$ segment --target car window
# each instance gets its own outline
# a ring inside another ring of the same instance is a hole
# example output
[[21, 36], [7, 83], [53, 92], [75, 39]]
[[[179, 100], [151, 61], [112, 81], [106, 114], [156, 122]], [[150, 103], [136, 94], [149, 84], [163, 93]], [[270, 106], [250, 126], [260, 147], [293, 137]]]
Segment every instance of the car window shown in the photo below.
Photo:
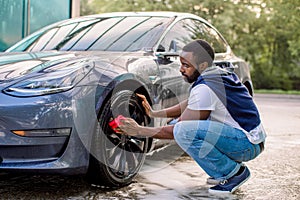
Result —
[[54, 49], [57, 45], [58, 44], [73, 30], [76, 26], [76, 24], [71, 24], [67, 26], [65, 26], [58, 28], [56, 32], [48, 42], [45, 42], [45, 44], [46, 44], [42, 50], [49, 50]]
[[59, 49], [61, 50], [86, 50], [91, 46], [106, 32], [114, 26], [120, 22], [123, 18], [111, 18], [107, 19], [104, 19], [83, 30], [74, 37], [71, 39], [64, 45]]
[[193, 30], [195, 39], [197, 38], [206, 40], [207, 42], [211, 44], [214, 49], [216, 53], [226, 53], [227, 49], [227, 44], [222, 37], [215, 29], [204, 23], [196, 20], [190, 20], [191, 22], [191, 30]]
[[58, 50], [67, 51], [69, 50], [76, 45], [79, 40], [80, 42], [80, 39], [92, 28], [90, 27], [86, 28], [86, 27], [82, 29], [79, 30], [81, 31], [77, 31], [72, 34], [59, 44], [57, 45], [56, 49]]
[[154, 18], [152, 17], [135, 26], [130, 29], [113, 43], [109, 49], [109, 50], [116, 51], [135, 51], [140, 50], [143, 48], [153, 47], [162, 33], [164, 29], [164, 23], [162, 19], [160, 18]]
[[83, 21], [75, 21], [72, 23], [64, 23], [47, 29], [40, 33], [35, 37], [25, 40], [12, 50], [10, 51], [32, 51], [32, 52], [48, 50], [75, 51], [95, 50], [112, 51], [136, 51], [144, 49], [152, 49], [157, 42], [169, 22], [169, 18], [165, 17], [144, 17], [142, 16], [138, 17], [118, 17], [91, 19]]
[[145, 48], [153, 47], [157, 41], [162, 32], [165, 28], [167, 20], [163, 18], [157, 17], [127, 17], [114, 26], [107, 30], [89, 50], [119, 51], [136, 51], [141, 50]]
[[32, 36], [32, 35], [29, 37], [25, 39], [20, 43], [18, 43], [13, 46], [7, 50], [7, 51], [11, 52], [9, 51], [14, 52], [21, 52], [27, 49], [33, 42], [37, 40], [37, 39], [41, 34], [42, 33], [38, 34]]
[[28, 48], [28, 51], [39, 51], [43, 49], [49, 41], [55, 34], [58, 30], [58, 28], [53, 28], [55, 29], [52, 29], [41, 36], [35, 44]]
[[214, 48], [216, 53], [225, 53], [227, 50], [227, 44], [222, 38], [213, 28], [202, 22], [197, 20], [191, 19], [185, 19], [176, 23], [168, 32], [158, 47], [157, 51], [167, 51], [180, 52], [185, 45], [193, 40], [198, 39], [203, 39], [209, 42]]
[[[173, 51], [178, 52], [182, 50], [183, 46], [191, 41], [192, 41], [192, 32], [187, 28], [186, 27], [186, 23], [189, 21], [184, 20], [180, 20], [182, 21], [177, 22], [168, 32], [160, 44], [157, 51]], [[176, 43], [176, 49], [174, 49], [172, 44], [173, 44]]]
[[73, 23], [60, 26], [56, 26], [47, 30], [46, 30], [42, 33], [34, 40], [30, 39], [30, 44], [29, 41], [24, 40], [24, 44], [25, 43], [29, 44], [26, 46], [22, 44], [20, 46], [25, 48], [22, 50], [31, 51], [31, 52], [35, 51], [52, 50], [61, 48], [61, 44], [65, 44], [70, 38], [70, 36], [74, 37], [75, 36], [77, 32], [81, 32], [82, 29], [84, 29], [94, 23], [95, 23], [95, 20], [89, 20], [91, 21], [86, 21]]
[[[37, 45], [41, 47], [45, 47], [47, 44], [45, 43], [51, 43], [55, 44], [54, 40], [53, 42], [45, 40], [42, 43], [42, 36], [46, 34], [53, 29], [53, 28], [57, 30], [61, 27], [65, 27], [63, 31], [60, 31], [54, 32], [61, 36], [54, 37], [56, 36], [54, 35], [53, 34], [51, 38], [58, 39], [56, 43], [56, 45], [63, 40], [65, 40], [68, 36], [64, 37], [59, 33], [68, 33], [66, 29], [65, 28], [70, 28], [70, 29], [74, 28], [69, 33], [69, 35], [73, 35], [71, 34], [84, 26], [85, 26], [99, 20], [95, 20], [94, 18], [90, 19], [77, 19], [67, 20], [64, 22], [58, 22], [45, 27], [29, 35], [5, 51], [9, 52], [13, 52], [30, 51]], [[43, 49], [36, 48], [37, 51], [41, 51]], [[47, 47], [50, 49], [50, 46]]]
[[43, 50], [50, 50], [55, 49], [62, 48], [63, 45], [60, 44], [64, 44], [63, 40], [67, 40], [68, 36], [70, 36], [74, 34], [76, 34], [76, 32], [82, 29], [84, 29], [95, 22], [95, 20], [91, 21], [87, 21], [79, 23], [75, 23], [63, 26], [60, 27], [60, 28], [50, 41], [48, 43]]

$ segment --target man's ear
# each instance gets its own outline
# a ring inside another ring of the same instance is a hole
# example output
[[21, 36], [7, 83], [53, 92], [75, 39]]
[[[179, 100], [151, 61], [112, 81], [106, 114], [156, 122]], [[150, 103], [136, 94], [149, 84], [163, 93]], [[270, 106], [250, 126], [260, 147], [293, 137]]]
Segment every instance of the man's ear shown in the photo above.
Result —
[[205, 70], [208, 66], [208, 62], [204, 62], [200, 64], [199, 65], [199, 71], [201, 71], [201, 72]]

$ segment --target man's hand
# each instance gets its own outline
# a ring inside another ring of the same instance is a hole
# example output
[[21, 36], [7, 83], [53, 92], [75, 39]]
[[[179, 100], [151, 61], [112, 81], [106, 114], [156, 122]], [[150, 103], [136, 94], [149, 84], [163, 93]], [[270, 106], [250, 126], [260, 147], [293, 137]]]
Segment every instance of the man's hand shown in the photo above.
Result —
[[130, 118], [122, 118], [121, 120], [120, 118], [120, 123], [118, 125], [114, 130], [116, 133], [128, 135], [133, 136], [138, 136], [141, 128], [140, 126], [134, 119]]
[[149, 103], [144, 95], [138, 94], [136, 93], [137, 96], [142, 99], [142, 104], [145, 110], [146, 114], [150, 117], [154, 117], [153, 112], [154, 114], [154, 112]]
[[173, 133], [173, 127], [175, 126], [154, 127], [148, 127], [140, 126], [134, 119], [130, 118], [120, 117], [117, 126], [111, 125], [113, 126], [110, 125], [115, 132], [119, 134], [122, 134], [132, 136], [138, 136], [151, 137], [161, 139], [172, 139], [174, 138]]

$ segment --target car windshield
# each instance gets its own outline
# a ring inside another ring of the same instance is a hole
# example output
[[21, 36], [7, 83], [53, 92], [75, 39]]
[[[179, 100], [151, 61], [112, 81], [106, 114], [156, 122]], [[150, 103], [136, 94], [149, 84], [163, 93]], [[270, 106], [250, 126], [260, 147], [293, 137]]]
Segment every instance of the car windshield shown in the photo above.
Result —
[[146, 16], [144, 17], [118, 17], [89, 19], [89, 20], [71, 22], [62, 24], [43, 31], [39, 34], [34, 34], [35, 36], [24, 40], [10, 50], [11, 51], [27, 51], [32, 52], [49, 50], [70, 51], [137, 51], [154, 47], [167, 25], [169, 18], [161, 17], [150, 17]]

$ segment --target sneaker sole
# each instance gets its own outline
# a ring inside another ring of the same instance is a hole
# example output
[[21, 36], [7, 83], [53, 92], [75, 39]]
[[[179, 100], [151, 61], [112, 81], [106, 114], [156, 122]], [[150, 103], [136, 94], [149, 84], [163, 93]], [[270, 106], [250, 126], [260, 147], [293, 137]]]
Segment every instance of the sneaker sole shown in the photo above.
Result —
[[212, 194], [230, 194], [237, 190], [240, 186], [246, 182], [251, 176], [251, 174], [249, 174], [249, 176], [238, 185], [234, 187], [231, 191], [227, 191], [213, 190], [209, 189], [208, 192]]
[[219, 180], [211, 179], [208, 178], [206, 182], [208, 185], [217, 185], [221, 182]]

